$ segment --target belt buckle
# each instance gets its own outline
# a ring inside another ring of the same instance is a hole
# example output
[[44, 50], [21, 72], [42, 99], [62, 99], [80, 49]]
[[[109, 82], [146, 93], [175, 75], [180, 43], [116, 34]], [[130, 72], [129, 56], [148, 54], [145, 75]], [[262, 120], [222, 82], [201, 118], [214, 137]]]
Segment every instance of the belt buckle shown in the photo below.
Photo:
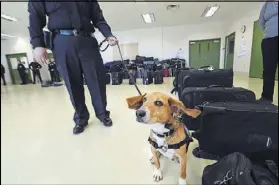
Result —
[[77, 29], [74, 29], [73, 32], [74, 36], [80, 36], [80, 35]]

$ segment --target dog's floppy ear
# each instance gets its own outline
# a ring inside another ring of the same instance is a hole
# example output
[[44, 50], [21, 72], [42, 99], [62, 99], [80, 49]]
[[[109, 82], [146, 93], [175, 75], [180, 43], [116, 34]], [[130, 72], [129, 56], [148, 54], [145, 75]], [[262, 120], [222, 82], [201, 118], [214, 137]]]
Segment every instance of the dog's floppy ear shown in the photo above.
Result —
[[137, 110], [138, 109], [142, 106], [143, 102], [143, 99], [146, 94], [143, 95], [131, 97], [126, 99], [126, 101], [128, 105], [129, 109], [133, 109]]
[[176, 100], [172, 98], [171, 99], [170, 97], [168, 101], [171, 107], [173, 112], [176, 112], [180, 110], [182, 111], [189, 116], [194, 117], [192, 118], [196, 118], [200, 115], [201, 111], [197, 109], [191, 109], [185, 108], [185, 107], [181, 101]]

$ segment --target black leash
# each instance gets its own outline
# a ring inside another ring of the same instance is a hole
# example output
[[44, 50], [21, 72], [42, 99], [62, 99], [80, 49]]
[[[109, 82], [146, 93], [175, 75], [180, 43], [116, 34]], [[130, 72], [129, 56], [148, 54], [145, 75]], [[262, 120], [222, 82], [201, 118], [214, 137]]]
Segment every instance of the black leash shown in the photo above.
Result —
[[[136, 89], [140, 96], [141, 95], [142, 95], [141, 91], [139, 89], [134, 79], [131, 74], [130, 74], [128, 69], [126, 65], [125, 64], [121, 51], [120, 47], [118, 42], [117, 41], [117, 45], [121, 59], [121, 61], [124, 66], [124, 67], [128, 74], [130, 79], [131, 79]], [[102, 52], [106, 51], [108, 49], [109, 45], [108, 43], [107, 46], [103, 49], [101, 49], [102, 45], [108, 40], [106, 39], [104, 39], [99, 45], [99, 50]]]

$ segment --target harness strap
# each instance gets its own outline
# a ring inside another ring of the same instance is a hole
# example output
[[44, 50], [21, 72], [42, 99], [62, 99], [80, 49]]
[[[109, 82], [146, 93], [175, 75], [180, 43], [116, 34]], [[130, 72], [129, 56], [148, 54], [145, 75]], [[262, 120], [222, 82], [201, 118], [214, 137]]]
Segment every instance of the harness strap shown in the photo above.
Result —
[[[178, 143], [169, 145], [166, 147], [169, 149], [178, 149], [185, 144], [187, 145], [186, 147], [186, 151], [188, 151], [189, 143], [193, 141], [193, 139], [187, 136], [186, 137], [186, 138]], [[148, 140], [151, 145], [156, 149], [161, 149], [165, 146], [158, 146], [158, 144], [149, 137]]]

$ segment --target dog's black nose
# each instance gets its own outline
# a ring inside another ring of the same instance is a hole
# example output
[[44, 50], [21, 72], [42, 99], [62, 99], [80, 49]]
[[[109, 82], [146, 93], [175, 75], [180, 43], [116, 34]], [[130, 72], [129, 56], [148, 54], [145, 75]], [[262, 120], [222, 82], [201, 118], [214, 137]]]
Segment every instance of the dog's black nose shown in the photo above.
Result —
[[136, 112], [136, 116], [142, 118], [146, 116], [146, 112], [142, 110], [137, 110]]

